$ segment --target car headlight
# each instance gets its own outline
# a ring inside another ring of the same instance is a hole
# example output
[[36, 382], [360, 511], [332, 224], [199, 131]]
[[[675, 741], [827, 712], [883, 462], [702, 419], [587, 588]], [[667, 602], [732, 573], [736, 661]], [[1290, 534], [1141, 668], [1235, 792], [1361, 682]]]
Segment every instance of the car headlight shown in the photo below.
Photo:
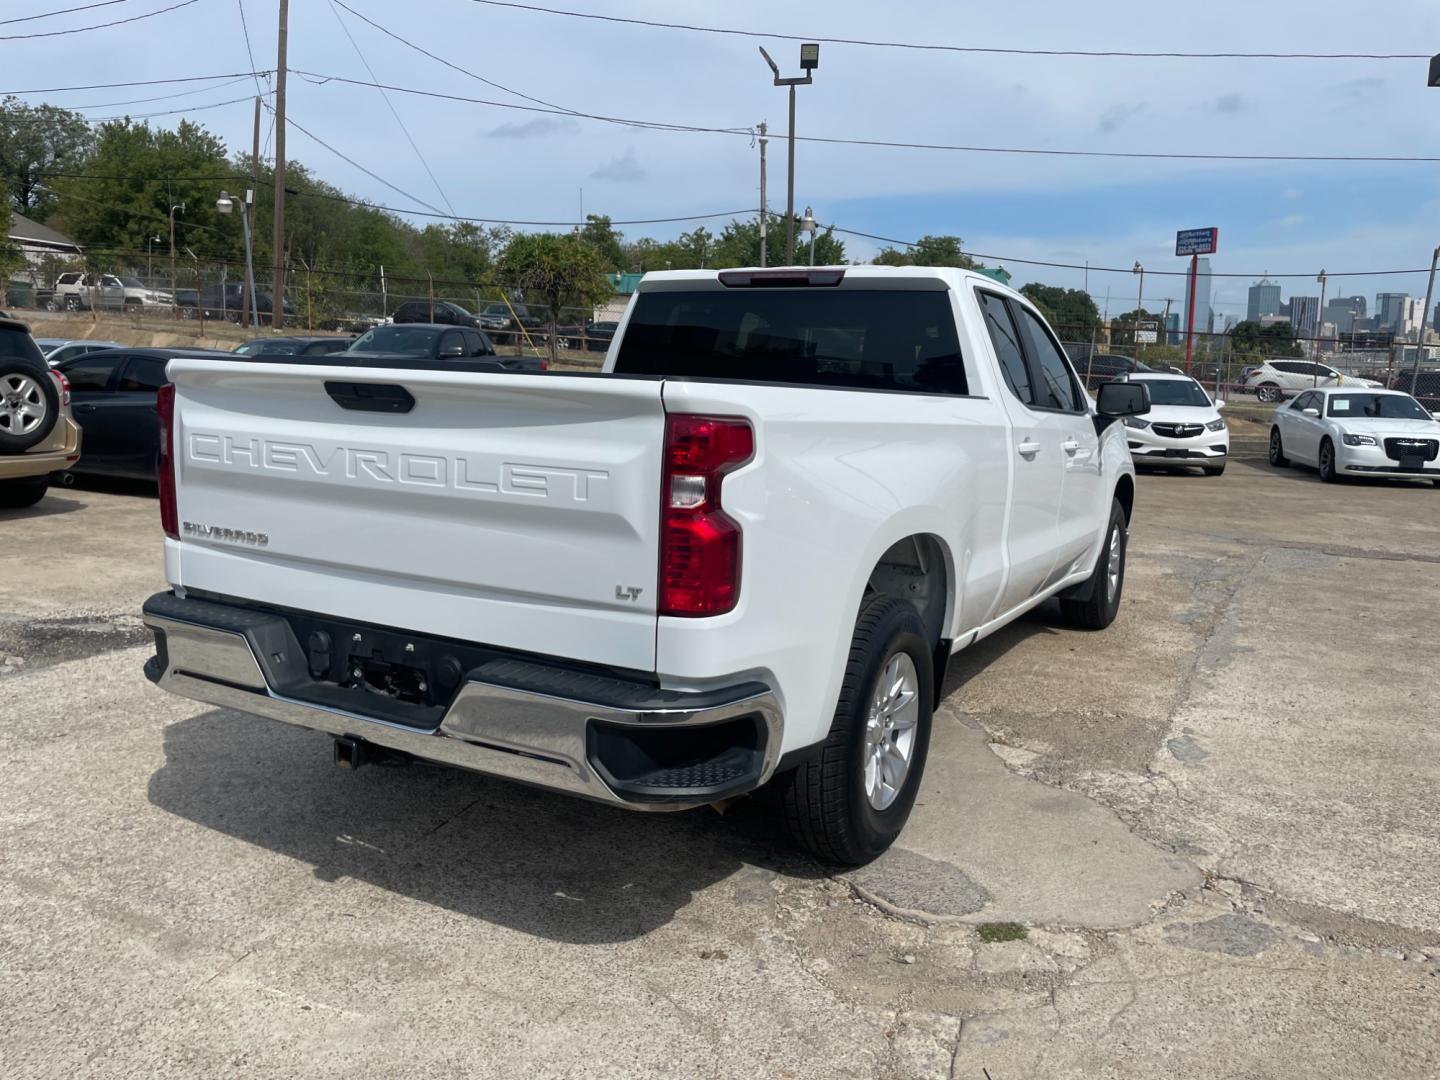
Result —
[[1124, 426], [1135, 429], [1145, 429], [1150, 426], [1150, 422], [1141, 418], [1132, 416], [1123, 418]]
[[1346, 433], [1342, 436], [1344, 444], [1349, 446], [1378, 445], [1376, 439], [1372, 436], [1364, 434], [1356, 434]]
[[1226, 429], [1226, 421], [1222, 418], [1217, 418], [1216, 420], [1209, 422], [1205, 425], [1208, 430], [1213, 431], [1221, 431]]

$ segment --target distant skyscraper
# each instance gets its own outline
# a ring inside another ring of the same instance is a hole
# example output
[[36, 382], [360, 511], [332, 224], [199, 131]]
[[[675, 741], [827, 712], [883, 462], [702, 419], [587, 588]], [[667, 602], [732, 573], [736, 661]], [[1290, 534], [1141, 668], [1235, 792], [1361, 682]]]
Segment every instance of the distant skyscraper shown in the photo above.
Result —
[[1181, 329], [1182, 321], [1180, 313], [1176, 312], [1171, 312], [1166, 321], [1167, 343], [1171, 345], [1177, 345], [1181, 343]]
[[1333, 323], [1338, 333], [1348, 333], [1354, 329], [1354, 321], [1365, 318], [1367, 307], [1364, 296], [1334, 297], [1326, 303], [1322, 317], [1325, 322]]
[[1281, 288], [1279, 284], [1263, 279], [1249, 288], [1248, 297], [1247, 320], [1258, 321], [1262, 316], [1278, 314], [1281, 309]]
[[1309, 338], [1316, 336], [1319, 312], [1319, 298], [1315, 296], [1292, 296], [1289, 303], [1289, 313], [1291, 325], [1296, 338]]
[[1375, 315], [1379, 328], [1392, 330], [1397, 333], [1404, 333], [1405, 311], [1406, 302], [1410, 299], [1407, 293], [1379, 293], [1376, 297], [1376, 310]]
[[[1211, 265], [1209, 258], [1198, 258], [1195, 287], [1194, 317], [1193, 330], [1196, 334], [1207, 332], [1212, 328], [1213, 322]], [[1191, 290], [1190, 281], [1187, 274], [1186, 283], [1185, 312], [1191, 311]]]

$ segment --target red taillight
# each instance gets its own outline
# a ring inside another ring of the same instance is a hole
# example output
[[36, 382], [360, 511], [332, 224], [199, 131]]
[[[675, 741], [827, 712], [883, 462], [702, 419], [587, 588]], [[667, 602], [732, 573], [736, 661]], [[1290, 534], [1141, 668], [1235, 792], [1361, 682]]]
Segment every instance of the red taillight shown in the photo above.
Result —
[[662, 495], [662, 525], [658, 611], [661, 615], [696, 617], [717, 615], [733, 610], [738, 600], [740, 579], [741, 527], [720, 507], [723, 475], [746, 463], [754, 453], [754, 435], [746, 419], [674, 414], [667, 417]]
[[71, 388], [67, 378], [62, 372], [52, 369], [50, 373], [58, 384], [61, 407], [68, 407], [71, 403]]
[[162, 528], [168, 537], [179, 539], [174, 459], [174, 440], [173, 436], [175, 385], [168, 383], [160, 388], [157, 394], [156, 405], [161, 427], [159, 444], [158, 483]]

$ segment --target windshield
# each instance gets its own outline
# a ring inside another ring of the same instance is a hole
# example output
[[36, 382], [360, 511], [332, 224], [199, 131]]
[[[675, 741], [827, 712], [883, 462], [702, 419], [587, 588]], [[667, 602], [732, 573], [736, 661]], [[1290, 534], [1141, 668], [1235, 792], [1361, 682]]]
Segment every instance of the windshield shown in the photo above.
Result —
[[434, 343], [439, 331], [411, 325], [387, 325], [371, 329], [354, 342], [349, 351], [367, 351], [393, 353], [419, 357], [432, 356]]
[[1149, 388], [1152, 406], [1208, 407], [1212, 405], [1210, 398], [1200, 386], [1192, 380], [1147, 379], [1139, 381]]
[[132, 276], [121, 276], [120, 280], [123, 286], [127, 288], [141, 289], [145, 288], [144, 284], [137, 278]]
[[1430, 416], [1412, 396], [1400, 394], [1345, 394], [1330, 396], [1327, 415], [1337, 418], [1347, 417], [1418, 420], [1431, 420]]

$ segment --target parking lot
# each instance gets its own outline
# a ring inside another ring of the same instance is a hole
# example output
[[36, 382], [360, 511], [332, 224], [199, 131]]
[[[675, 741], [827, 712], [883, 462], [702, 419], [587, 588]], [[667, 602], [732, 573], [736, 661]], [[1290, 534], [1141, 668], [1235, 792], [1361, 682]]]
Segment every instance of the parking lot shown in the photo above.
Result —
[[979, 644], [952, 664], [921, 801], [899, 846], [867, 869], [833, 877], [787, 848], [759, 798], [720, 814], [636, 815], [432, 766], [337, 771], [327, 737], [195, 704], [154, 690], [140, 672], [150, 649], [138, 607], [163, 584], [156, 502], [145, 488], [60, 488], [31, 511], [0, 513], [0, 1072], [4, 1076], [949, 1077], [1431, 1077], [1440, 1072], [1440, 773], [1434, 641], [1440, 640], [1440, 490], [1416, 484], [1321, 484], [1312, 472], [1269, 468], [1259, 426], [1242, 433], [1225, 476], [1142, 475], [1120, 620], [1105, 634], [1061, 630], [1041, 612]]

